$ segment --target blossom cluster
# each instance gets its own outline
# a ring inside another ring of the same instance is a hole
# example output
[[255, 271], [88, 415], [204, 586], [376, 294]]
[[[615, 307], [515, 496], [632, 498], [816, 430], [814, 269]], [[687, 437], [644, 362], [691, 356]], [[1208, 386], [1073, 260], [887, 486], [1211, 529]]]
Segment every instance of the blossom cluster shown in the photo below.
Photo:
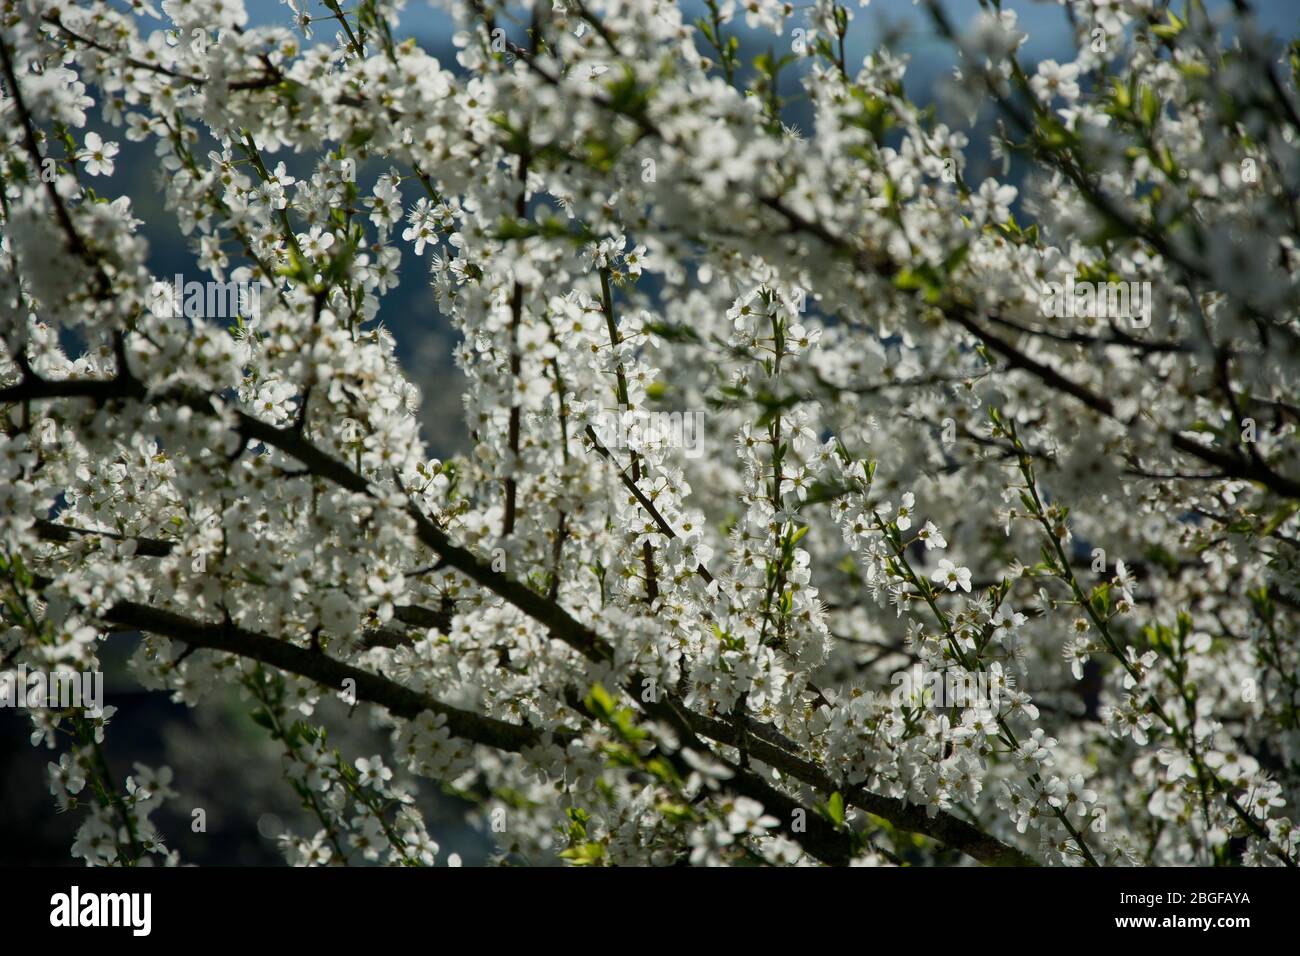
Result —
[[[430, 865], [440, 857], [401, 772], [463, 794], [504, 857], [579, 864], [800, 863], [1294, 864], [1300, 861], [1300, 687], [1300, 407], [1300, 128], [1295, 61], [1238, 10], [1232, 45], [1203, 13], [1184, 21], [1144, 0], [1069, 0], [1075, 56], [1029, 65], [1015, 13], [988, 8], [965, 23], [924, 5], [960, 62], [936, 111], [908, 98], [905, 58], [883, 47], [854, 64], [844, 54], [854, 11], [832, 1], [715, 3], [697, 24], [668, 0], [447, 1], [457, 25], [455, 63], [441, 63], [399, 31], [402, 0], [289, 1], [282, 26], [250, 26], [242, 0], [0, 0], [2, 235], [0, 242], [0, 666], [93, 669], [103, 644], [143, 632], [131, 669], [142, 685], [194, 706], [233, 685], [284, 750], [286, 779], [321, 826], [281, 840], [290, 862]], [[112, 708], [99, 717], [33, 711], [36, 742], [67, 749], [50, 768], [55, 799], [89, 810], [73, 854], [91, 863], [175, 862], [146, 817], [171, 790], [169, 772], [138, 769], [121, 793], [95, 754]], [[114, 191], [124, 140], [154, 153], [159, 194], [208, 278], [258, 289], [257, 307], [219, 321], [153, 308], [149, 250], [130, 198]], [[398, 362], [382, 300], [400, 281], [426, 285], [453, 330], [470, 451], [432, 458], [417, 426], [421, 394]], [[1044, 297], [1072, 280], [1150, 283], [1153, 321], [1044, 312]], [[391, 736], [390, 755], [339, 754], [310, 718], [332, 696], [368, 709]], [[616, 444], [603, 424], [611, 414], [705, 414], [705, 455], [637, 429]], [[911, 667], [998, 692], [957, 702], [891, 691]], [[1002, 178], [966, 179], [971, 138], [990, 128]], [[742, 62], [736, 28], [768, 29], [790, 52]], [[783, 70], [813, 118], [807, 131], [790, 125]]]

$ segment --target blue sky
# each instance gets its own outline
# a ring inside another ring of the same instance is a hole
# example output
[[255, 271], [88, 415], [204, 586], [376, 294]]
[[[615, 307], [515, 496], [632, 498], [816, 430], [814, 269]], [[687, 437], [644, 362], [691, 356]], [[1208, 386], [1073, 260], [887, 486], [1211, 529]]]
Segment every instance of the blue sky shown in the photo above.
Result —
[[[945, 45], [934, 36], [926, 12], [911, 0], [872, 0], [866, 8], [859, 8], [850, 1], [854, 22], [851, 32], [850, 54], [860, 58], [876, 43], [890, 25], [907, 25], [912, 38], [905, 46], [916, 57], [939, 57], [949, 62]], [[1026, 47], [1027, 59], [1061, 54], [1068, 42], [1068, 33], [1062, 7], [1056, 0], [1004, 0], [1003, 7], [1016, 11], [1030, 38]], [[428, 0], [410, 0], [402, 16], [402, 31], [432, 42], [445, 41], [450, 35], [453, 23], [441, 4]], [[1300, 25], [1300, 5], [1294, 0], [1258, 0], [1253, 5], [1262, 24], [1280, 35], [1294, 35]], [[279, 0], [246, 0], [253, 25], [284, 21], [288, 8]], [[943, 5], [955, 22], [964, 22], [979, 10], [975, 0], [943, 0]], [[692, 21], [707, 9], [701, 0], [688, 0], [681, 5]], [[1209, 0], [1205, 6], [1212, 12], [1224, 11], [1232, 5], [1226, 0]], [[1183, 4], [1181, 0], [1170, 5], [1176, 11], [1181, 11]], [[741, 22], [740, 33], [746, 32]]]

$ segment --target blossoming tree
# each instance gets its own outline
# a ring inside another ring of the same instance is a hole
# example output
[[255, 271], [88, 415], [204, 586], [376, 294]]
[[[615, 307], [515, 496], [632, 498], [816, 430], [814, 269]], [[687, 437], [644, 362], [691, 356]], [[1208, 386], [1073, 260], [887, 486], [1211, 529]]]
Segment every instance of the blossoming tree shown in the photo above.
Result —
[[[958, 56], [946, 124], [904, 94], [905, 61], [885, 48], [851, 63], [846, 42], [856, 7], [710, 0], [698, 23], [664, 0], [447, 1], [458, 25], [456, 64], [441, 64], [397, 30], [401, 0], [289, 1], [282, 26], [249, 27], [242, 0], [0, 0], [0, 214], [0, 572], [3, 670], [94, 671], [103, 645], [142, 632], [131, 670], [142, 685], [192, 704], [234, 685], [285, 749], [289, 780], [321, 826], [283, 839], [291, 862], [433, 864], [439, 853], [394, 766], [474, 799], [502, 852], [579, 863], [1290, 864], [1300, 861], [1300, 834], [1288, 816], [1300, 794], [1298, 345], [1300, 341], [1300, 52], [1259, 33], [1244, 3], [1222, 24], [1195, 3], [1176, 13], [1154, 0], [1069, 0], [1073, 60], [1023, 63], [1017, 16], [989, 0], [960, 18], [923, 8]], [[114, 780], [101, 757], [113, 708], [30, 710], [35, 742], [59, 750], [49, 772], [56, 802], [86, 814], [73, 853], [89, 863], [178, 862], [148, 816], [171, 792], [165, 769]], [[404, 245], [427, 266], [439, 311], [455, 328], [470, 452], [431, 460], [415, 423], [420, 400], [381, 321]], [[129, 199], [114, 193], [118, 137], [152, 146], [162, 192], [208, 281], [251, 288], [233, 319], [195, 315], [158, 286]], [[334, 751], [311, 717], [328, 696], [353, 704], [392, 734], [390, 754], [363, 758]], [[991, 132], [994, 156], [1023, 164], [1023, 179], [967, 181], [965, 149]], [[703, 411], [703, 454], [650, 418]], [[770, 32], [770, 53], [750, 58], [735, 40], [740, 24]], [[1148, 290], [1146, 313], [1115, 307], [1115, 286]], [[1047, 310], [1048, 288], [1100, 290]], [[792, 94], [813, 116], [806, 130], [788, 125]]]

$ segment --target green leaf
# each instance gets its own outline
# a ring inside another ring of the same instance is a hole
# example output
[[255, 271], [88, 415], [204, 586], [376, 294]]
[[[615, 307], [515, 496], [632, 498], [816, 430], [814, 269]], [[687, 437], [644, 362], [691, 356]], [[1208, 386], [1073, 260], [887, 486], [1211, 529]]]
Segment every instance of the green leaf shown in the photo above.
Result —
[[1173, 40], [1185, 28], [1186, 24], [1182, 21], [1171, 11], [1167, 11], [1168, 23], [1162, 24], [1158, 24], [1152, 27], [1152, 33], [1163, 40]]
[[615, 707], [613, 699], [601, 684], [597, 683], [592, 686], [584, 700], [584, 704], [595, 716], [607, 719], [613, 714]]
[[948, 255], [944, 261], [944, 271], [950, 274], [954, 271], [964, 262], [968, 255], [970, 246], [969, 242], [964, 242], [951, 252]]
[[837, 791], [832, 794], [827, 803], [826, 807], [827, 815], [832, 822], [837, 827], [843, 826], [845, 821], [845, 807], [842, 795]]
[[561, 858], [568, 860], [576, 866], [589, 866], [598, 864], [604, 857], [604, 847], [601, 843], [588, 842], [566, 849], [560, 853]]
[[1144, 86], [1141, 91], [1141, 111], [1144, 124], [1148, 127], [1153, 127], [1160, 113], [1161, 105], [1153, 89], [1148, 86]]
[[1281, 507], [1260, 530], [1260, 535], [1266, 537], [1271, 535], [1294, 514], [1300, 510], [1300, 503], [1290, 502]]

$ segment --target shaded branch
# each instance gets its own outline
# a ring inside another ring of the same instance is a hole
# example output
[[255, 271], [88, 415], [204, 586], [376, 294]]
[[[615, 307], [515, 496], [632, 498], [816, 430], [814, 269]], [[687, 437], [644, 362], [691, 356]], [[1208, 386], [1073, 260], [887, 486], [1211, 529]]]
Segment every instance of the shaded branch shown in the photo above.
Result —
[[512, 753], [541, 742], [537, 730], [456, 708], [397, 683], [322, 654], [232, 624], [203, 622], [136, 602], [118, 602], [103, 614], [104, 620], [116, 626], [161, 635], [194, 647], [234, 654], [312, 680], [324, 686], [342, 689], [346, 680], [355, 680], [356, 698], [380, 705], [396, 716], [412, 719], [427, 711], [446, 717], [446, 726], [454, 736]]

